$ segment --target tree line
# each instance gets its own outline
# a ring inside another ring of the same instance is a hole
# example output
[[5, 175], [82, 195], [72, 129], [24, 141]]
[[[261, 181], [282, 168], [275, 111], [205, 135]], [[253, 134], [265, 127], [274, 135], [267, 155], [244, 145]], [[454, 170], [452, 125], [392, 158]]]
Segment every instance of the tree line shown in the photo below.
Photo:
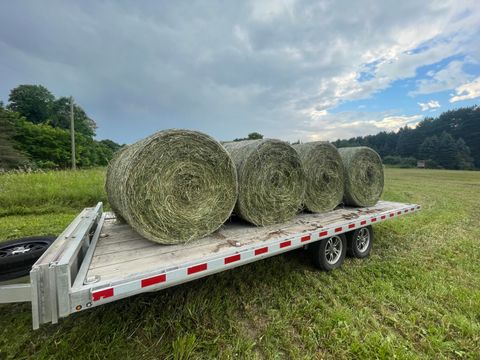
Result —
[[384, 163], [404, 167], [416, 166], [417, 160], [425, 160], [427, 167], [451, 169], [469, 169], [480, 168], [480, 106], [473, 106], [447, 111], [435, 118], [426, 118], [414, 128], [406, 126], [395, 132], [380, 132], [379, 134], [334, 141], [333, 144], [338, 147], [359, 146], [368, 146], [376, 150], [382, 158]]
[[[36, 168], [67, 168], [71, 166], [70, 113], [70, 99], [66, 97], [57, 98], [46, 88], [40, 85], [21, 85], [11, 90], [7, 104], [0, 103], [0, 169], [9, 169], [21, 167]], [[77, 166], [82, 167], [105, 166], [114, 154], [121, 146], [111, 140], [104, 140], [98, 141], [94, 139], [97, 126], [94, 120], [88, 117], [85, 111], [79, 105], [74, 104], [76, 151]]]
[[[8, 169], [21, 167], [40, 168], [67, 168], [71, 166], [70, 118], [70, 99], [66, 97], [57, 98], [46, 88], [40, 85], [21, 85], [11, 90], [7, 104], [0, 103], [0, 169]], [[418, 160], [425, 160], [428, 168], [469, 169], [480, 168], [480, 106], [473, 106], [448, 111], [435, 118], [426, 118], [414, 128], [406, 126], [395, 132], [381, 132], [375, 135], [362, 136], [332, 142], [336, 147], [368, 146], [376, 150], [382, 158], [384, 163], [404, 167], [415, 167]], [[77, 167], [105, 166], [121, 145], [109, 140], [95, 141], [96, 124], [79, 105], [74, 104]], [[264, 138], [261, 133], [249, 133], [247, 138], [238, 138], [233, 141]]]

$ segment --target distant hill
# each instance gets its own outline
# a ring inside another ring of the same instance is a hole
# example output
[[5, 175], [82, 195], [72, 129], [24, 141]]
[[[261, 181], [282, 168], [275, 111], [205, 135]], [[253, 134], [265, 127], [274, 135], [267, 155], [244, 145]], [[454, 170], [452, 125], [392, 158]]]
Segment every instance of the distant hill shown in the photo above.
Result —
[[480, 107], [476, 105], [471, 107], [461, 108], [445, 112], [436, 118], [426, 118], [414, 128], [405, 127], [396, 132], [381, 132], [375, 135], [351, 138], [347, 140], [338, 140], [332, 143], [338, 147], [369, 146], [376, 150], [387, 164], [410, 166], [415, 164], [417, 160], [427, 160], [427, 167], [440, 167], [450, 169], [467, 169], [480, 168]]

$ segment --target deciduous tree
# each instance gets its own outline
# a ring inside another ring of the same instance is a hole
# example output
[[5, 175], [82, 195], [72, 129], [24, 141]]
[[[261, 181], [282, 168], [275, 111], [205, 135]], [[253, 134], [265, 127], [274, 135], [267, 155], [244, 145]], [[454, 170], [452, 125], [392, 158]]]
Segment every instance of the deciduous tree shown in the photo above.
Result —
[[0, 104], [0, 169], [9, 169], [16, 168], [23, 165], [26, 165], [28, 161], [27, 156], [17, 148], [18, 146], [14, 139], [16, 133], [14, 123], [17, 118], [17, 114], [11, 112], [3, 108], [3, 104]]
[[46, 122], [51, 114], [51, 107], [55, 99], [54, 95], [46, 88], [40, 85], [20, 85], [10, 91], [8, 109], [16, 112], [23, 116], [30, 121], [37, 124]]

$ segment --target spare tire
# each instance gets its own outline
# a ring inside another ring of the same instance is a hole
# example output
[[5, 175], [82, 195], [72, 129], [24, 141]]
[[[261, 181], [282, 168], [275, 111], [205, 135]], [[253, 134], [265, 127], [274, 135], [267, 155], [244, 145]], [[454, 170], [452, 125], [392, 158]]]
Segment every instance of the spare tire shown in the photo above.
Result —
[[28, 275], [32, 266], [37, 260], [55, 240], [56, 236], [36, 236], [34, 237], [22, 238], [8, 241], [0, 242], [0, 281], [4, 281]]

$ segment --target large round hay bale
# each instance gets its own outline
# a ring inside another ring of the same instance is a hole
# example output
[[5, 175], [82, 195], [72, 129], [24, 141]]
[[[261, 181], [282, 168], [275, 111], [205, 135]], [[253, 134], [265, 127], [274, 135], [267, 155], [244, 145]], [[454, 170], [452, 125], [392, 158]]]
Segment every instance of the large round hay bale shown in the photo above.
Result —
[[384, 174], [382, 162], [380, 157], [373, 149], [366, 147], [350, 147], [348, 148], [342, 148], [338, 149], [344, 165], [346, 178], [345, 183], [345, 190], [344, 201], [347, 205], [358, 206], [372, 206], [376, 204], [382, 193], [384, 185]]
[[295, 150], [287, 143], [279, 140], [267, 139], [252, 140], [224, 143], [225, 147], [230, 154], [236, 165], [237, 169], [239, 188], [239, 195], [235, 209], [235, 213], [245, 220], [253, 224], [263, 226], [286, 221], [294, 217], [301, 207], [305, 188], [305, 180], [301, 162]]
[[114, 211], [144, 237], [153, 241], [164, 244], [183, 243], [206, 235], [218, 229], [231, 214], [237, 198], [237, 182], [235, 165], [225, 149], [214, 139], [200, 132], [184, 130], [166, 130], [157, 133], [121, 150], [110, 163], [107, 172], [106, 189], [109, 201]]
[[342, 160], [336, 147], [327, 142], [318, 141], [302, 144], [293, 145], [301, 160], [306, 179], [306, 190], [303, 204], [310, 212], [324, 212], [332, 210], [341, 203], [344, 192], [344, 170]]

